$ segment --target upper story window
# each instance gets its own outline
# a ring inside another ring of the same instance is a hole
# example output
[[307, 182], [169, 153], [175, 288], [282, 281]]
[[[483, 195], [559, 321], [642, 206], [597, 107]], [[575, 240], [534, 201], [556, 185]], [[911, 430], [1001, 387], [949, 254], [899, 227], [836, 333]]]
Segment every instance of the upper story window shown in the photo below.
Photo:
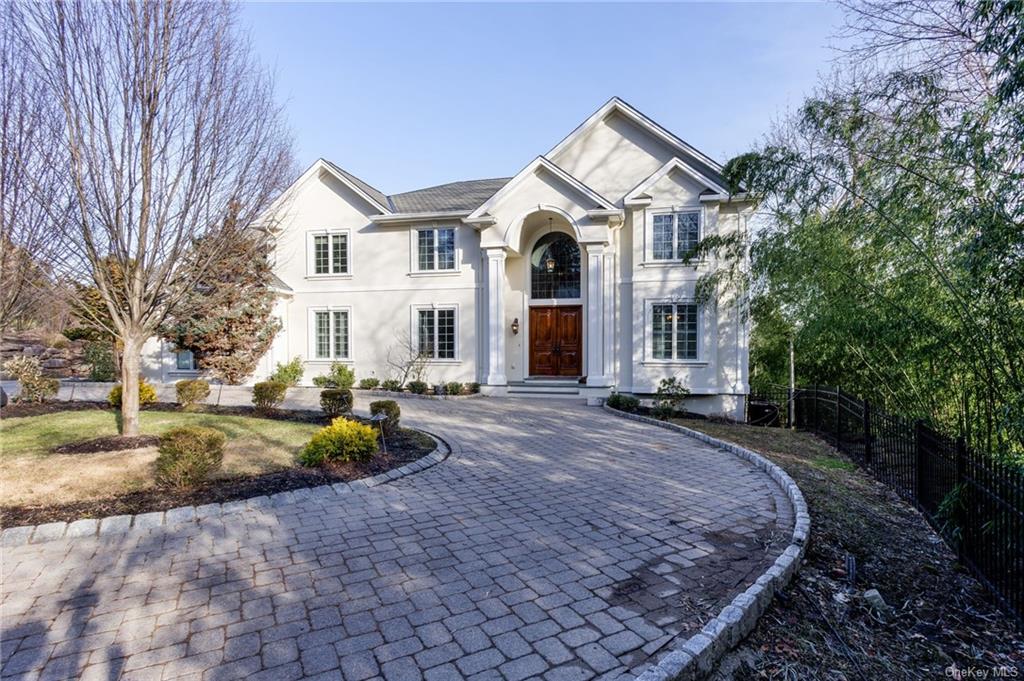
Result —
[[688, 255], [696, 246], [700, 238], [700, 210], [689, 210], [685, 211], [659, 213], [653, 214], [651, 241], [652, 247], [651, 256], [653, 260], [682, 260], [687, 259]]
[[580, 248], [572, 236], [559, 232], [552, 232], [539, 239], [533, 249], [530, 260], [531, 270], [531, 297], [535, 299], [573, 299], [581, 297], [581, 265]]
[[338, 310], [313, 310], [312, 315], [312, 330], [313, 350], [312, 355], [314, 359], [324, 359], [337, 360], [350, 358], [350, 315], [347, 309]]
[[417, 326], [416, 330], [417, 346], [421, 355], [431, 359], [456, 359], [456, 310], [453, 306], [449, 308], [422, 308], [417, 310]]
[[310, 235], [310, 274], [319, 276], [342, 275], [349, 274], [350, 251], [349, 232], [314, 233]]
[[455, 271], [456, 264], [455, 228], [428, 228], [417, 230], [416, 239], [417, 252], [416, 261], [418, 271]]
[[658, 303], [651, 306], [651, 321], [652, 357], [657, 360], [698, 360], [699, 310], [698, 305], [694, 303]]

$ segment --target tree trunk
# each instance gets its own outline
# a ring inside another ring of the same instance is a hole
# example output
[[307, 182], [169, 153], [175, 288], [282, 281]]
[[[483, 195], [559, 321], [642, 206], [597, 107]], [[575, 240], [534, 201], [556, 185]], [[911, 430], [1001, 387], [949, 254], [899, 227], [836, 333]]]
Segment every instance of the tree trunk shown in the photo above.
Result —
[[139, 387], [141, 363], [141, 349], [145, 339], [139, 335], [128, 335], [123, 340], [123, 352], [121, 364], [121, 383], [122, 387], [121, 412], [121, 435], [127, 437], [139, 436]]

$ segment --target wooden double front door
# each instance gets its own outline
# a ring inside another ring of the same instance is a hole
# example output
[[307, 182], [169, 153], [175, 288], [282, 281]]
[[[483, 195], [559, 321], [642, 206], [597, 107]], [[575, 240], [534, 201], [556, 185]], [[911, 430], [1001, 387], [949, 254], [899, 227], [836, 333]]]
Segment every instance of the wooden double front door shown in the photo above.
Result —
[[531, 307], [529, 322], [529, 375], [534, 376], [560, 376], [573, 377], [582, 375], [582, 306], [552, 306], [550, 307]]

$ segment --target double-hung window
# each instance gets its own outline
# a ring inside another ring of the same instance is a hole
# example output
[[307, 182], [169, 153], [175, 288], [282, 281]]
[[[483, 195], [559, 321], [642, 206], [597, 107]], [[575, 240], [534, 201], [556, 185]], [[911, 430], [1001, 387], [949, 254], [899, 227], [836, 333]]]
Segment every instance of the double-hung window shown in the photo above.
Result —
[[456, 359], [456, 308], [422, 308], [417, 310], [416, 323], [417, 346], [421, 356], [433, 359], [445, 359], [452, 360]]
[[194, 371], [198, 370], [197, 360], [193, 351], [180, 349], [175, 352], [175, 369], [181, 371]]
[[455, 271], [456, 264], [455, 228], [428, 228], [416, 230], [416, 243], [417, 251], [416, 258], [417, 270], [422, 272], [437, 271]]
[[312, 316], [313, 358], [319, 360], [341, 360], [350, 358], [350, 314], [348, 309], [342, 310], [314, 310]]
[[652, 260], [682, 260], [687, 258], [689, 253], [696, 247], [700, 237], [700, 210], [684, 211], [653, 214], [652, 245]]
[[698, 359], [699, 310], [695, 303], [657, 303], [652, 306], [651, 323], [652, 355], [655, 360], [674, 360], [693, 361]]
[[349, 273], [349, 232], [335, 232], [331, 233], [313, 234], [311, 239], [312, 257], [311, 273], [315, 275], [343, 275]]

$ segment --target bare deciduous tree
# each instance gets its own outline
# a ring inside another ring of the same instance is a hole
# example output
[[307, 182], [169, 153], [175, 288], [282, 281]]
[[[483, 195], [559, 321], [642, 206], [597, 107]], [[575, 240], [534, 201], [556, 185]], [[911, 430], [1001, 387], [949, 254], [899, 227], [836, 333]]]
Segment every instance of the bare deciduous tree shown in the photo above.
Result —
[[405, 329], [400, 329], [395, 332], [395, 344], [387, 348], [386, 362], [394, 371], [392, 378], [399, 381], [401, 385], [405, 385], [408, 381], [421, 381], [425, 380], [429, 366], [430, 357], [420, 349], [409, 331]]
[[[14, 30], [15, 5], [0, 5], [0, 332], [6, 331], [12, 324], [24, 320], [49, 292], [50, 274], [46, 266], [47, 256], [55, 239], [53, 230], [49, 229], [51, 218], [61, 216], [61, 204], [54, 194], [60, 180], [60, 168], [48, 162], [57, 126], [59, 112], [45, 92], [32, 84], [29, 57]], [[34, 191], [47, 198], [47, 204], [33, 199]]]
[[[255, 61], [248, 42], [238, 29], [235, 6], [222, 2], [164, 2], [74, 2], [19, 4], [16, 30], [33, 66], [34, 83], [57, 102], [62, 114], [60, 143], [51, 161], [65, 168], [72, 218], [52, 224], [64, 241], [59, 256], [51, 261], [58, 276], [95, 286], [110, 315], [91, 321], [106, 328], [122, 343], [122, 434], [129, 436], [138, 433], [138, 381], [142, 345], [233, 244], [253, 241], [232, 240], [224, 229], [251, 236], [256, 223], [291, 174], [290, 140], [274, 100], [272, 82]], [[201, 239], [218, 230], [220, 239]]]

